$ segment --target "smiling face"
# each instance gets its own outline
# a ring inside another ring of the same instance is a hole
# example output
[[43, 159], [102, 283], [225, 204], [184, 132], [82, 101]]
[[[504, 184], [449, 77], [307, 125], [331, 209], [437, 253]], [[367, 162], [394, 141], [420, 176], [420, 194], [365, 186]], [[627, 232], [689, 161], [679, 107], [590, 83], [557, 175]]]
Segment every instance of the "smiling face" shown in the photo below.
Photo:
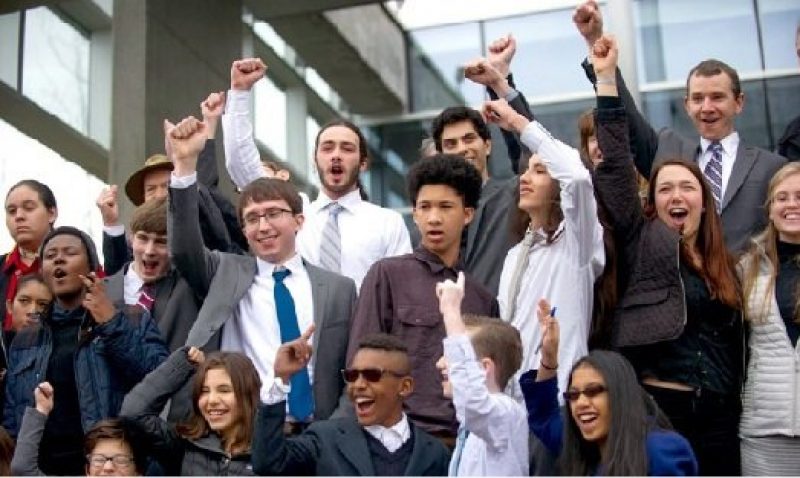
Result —
[[[568, 391], [588, 391], [592, 397], [588, 397], [586, 393], [581, 393], [576, 400], [570, 400], [569, 405], [571, 416], [585, 440], [595, 443], [602, 448], [609, 434], [611, 419], [611, 413], [608, 394], [603, 376], [594, 368], [586, 363], [579, 366], [573, 371]], [[596, 394], [591, 392], [598, 390], [604, 390]]]
[[131, 243], [134, 258], [133, 265], [135, 271], [145, 283], [152, 283], [166, 275], [170, 265], [166, 234], [151, 233], [143, 231], [136, 231], [133, 236]]
[[242, 209], [242, 216], [245, 236], [253, 254], [261, 259], [274, 264], [280, 264], [284, 262], [295, 254], [295, 243], [296, 235], [302, 226], [303, 220], [303, 214], [293, 214], [289, 205], [286, 201], [282, 200], [249, 201]]
[[770, 199], [769, 210], [769, 219], [773, 224], [778, 233], [778, 237], [782, 241], [796, 244], [800, 243], [800, 173], [796, 173], [787, 177], [781, 181], [775, 186]]
[[421, 235], [421, 242], [424, 247], [438, 256], [447, 264], [452, 259], [457, 259], [463, 229], [469, 224], [474, 214], [474, 208], [464, 207], [463, 199], [454, 188], [446, 185], [425, 185], [420, 188], [413, 211], [413, 217]]
[[456, 122], [444, 126], [441, 136], [441, 142], [442, 152], [446, 154], [452, 154], [462, 156], [476, 168], [484, 181], [488, 179], [487, 159], [491, 151], [491, 140], [485, 140], [481, 138], [472, 121], [468, 119]]
[[538, 154], [534, 154], [530, 159], [528, 165], [528, 169], [524, 171], [520, 178], [519, 208], [530, 215], [535, 215], [541, 218], [546, 218], [552, 205], [553, 188], [557, 185], [550, 175], [545, 165]]
[[43, 239], [47, 234], [56, 218], [56, 211], [52, 209], [47, 209], [37, 191], [26, 185], [21, 185], [9, 192], [5, 203], [6, 223], [9, 233], [16, 243], [28, 251], [36, 251]]
[[335, 125], [327, 128], [319, 134], [317, 142], [316, 156], [315, 160], [320, 181], [325, 192], [331, 199], [337, 199], [356, 189], [359, 173], [367, 167], [366, 157], [362, 157], [360, 139], [357, 133], [348, 127], [340, 125]]
[[703, 190], [697, 177], [688, 169], [679, 165], [666, 165], [661, 168], [654, 179], [654, 202], [658, 218], [675, 230], [681, 232], [684, 238], [691, 243], [695, 240], [700, 226], [703, 209]]
[[742, 110], [744, 102], [744, 96], [740, 93], [737, 97], [733, 92], [731, 78], [725, 72], [710, 76], [702, 76], [695, 74], [691, 76], [688, 82], [688, 94], [685, 100], [685, 109], [700, 136], [710, 141], [723, 139], [733, 131], [735, 118]]
[[12, 322], [12, 330], [18, 331], [27, 326], [37, 322], [38, 314], [44, 313], [53, 299], [53, 295], [44, 283], [33, 279], [25, 282], [18, 288], [16, 295], [12, 301], [6, 304], [7, 310], [11, 310]]
[[233, 385], [230, 376], [224, 368], [214, 368], [207, 371], [198, 401], [198, 408], [211, 429], [222, 436], [230, 436], [234, 434], [239, 420], [239, 411]]
[[409, 376], [408, 363], [403, 354], [398, 352], [392, 352], [375, 349], [363, 348], [358, 350], [351, 363], [350, 368], [355, 369], [379, 369], [393, 373], [383, 373], [377, 382], [369, 382], [361, 373], [354, 382], [346, 383], [348, 399], [354, 404], [357, 420], [361, 426], [380, 425], [388, 427], [395, 425], [402, 418], [403, 401], [413, 390], [413, 379]]
[[108, 458], [122, 456], [122, 460], [118, 459], [118, 461], [128, 461], [130, 463], [126, 465], [115, 464], [113, 460], [109, 459], [105, 460], [104, 464], [100, 465], [100, 459], [97, 465], [91, 463], [87, 464], [86, 472], [87, 476], [130, 476], [138, 474], [136, 469], [132, 451], [128, 443], [121, 439], [112, 439], [100, 439], [90, 454]]
[[50, 239], [45, 245], [42, 257], [42, 274], [46, 283], [60, 305], [67, 309], [72, 309], [80, 305], [84, 285], [79, 275], [87, 276], [90, 271], [90, 267], [86, 249], [79, 238], [70, 234], [58, 234]]

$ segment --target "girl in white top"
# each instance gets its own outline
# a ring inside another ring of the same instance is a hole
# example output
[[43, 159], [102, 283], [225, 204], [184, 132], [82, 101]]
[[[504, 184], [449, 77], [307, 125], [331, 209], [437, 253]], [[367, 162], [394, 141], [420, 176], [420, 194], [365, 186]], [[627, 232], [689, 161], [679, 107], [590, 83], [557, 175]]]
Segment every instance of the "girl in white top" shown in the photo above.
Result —
[[[496, 123], [502, 128], [519, 133], [521, 141], [534, 153], [520, 178], [519, 209], [519, 232], [523, 239], [508, 252], [502, 270], [498, 299], [502, 318], [515, 326], [520, 332], [524, 346], [521, 370], [558, 367], [559, 388], [564, 391], [572, 364], [586, 354], [592, 311], [594, 282], [603, 270], [605, 259], [602, 228], [597, 215], [597, 207], [590, 174], [581, 161], [577, 150], [557, 140], [540, 124], [517, 113], [503, 100], [485, 103], [484, 114], [488, 121]], [[563, 340], [558, 355], [558, 364], [542, 363], [537, 345], [542, 341], [536, 315], [537, 301], [546, 297], [553, 306], [561, 327]], [[508, 393], [522, 400], [517, 381], [512, 379]]]

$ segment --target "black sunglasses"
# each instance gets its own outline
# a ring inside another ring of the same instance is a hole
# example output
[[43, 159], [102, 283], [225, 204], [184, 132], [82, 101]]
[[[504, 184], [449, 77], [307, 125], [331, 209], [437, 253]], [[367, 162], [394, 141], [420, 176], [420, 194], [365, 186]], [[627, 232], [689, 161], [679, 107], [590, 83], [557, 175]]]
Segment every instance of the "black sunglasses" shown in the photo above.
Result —
[[572, 389], [563, 393], [564, 400], [570, 402], [574, 402], [578, 400], [582, 394], [590, 399], [595, 397], [607, 391], [607, 389], [604, 385], [600, 384], [591, 384], [582, 390]]
[[404, 377], [408, 374], [386, 370], [379, 368], [372, 368], [358, 369], [351, 368], [347, 369], [343, 369], [340, 371], [345, 382], [350, 383], [355, 382], [359, 376], [363, 376], [366, 381], [371, 382], [379, 382], [384, 374], [388, 374], [400, 378]]

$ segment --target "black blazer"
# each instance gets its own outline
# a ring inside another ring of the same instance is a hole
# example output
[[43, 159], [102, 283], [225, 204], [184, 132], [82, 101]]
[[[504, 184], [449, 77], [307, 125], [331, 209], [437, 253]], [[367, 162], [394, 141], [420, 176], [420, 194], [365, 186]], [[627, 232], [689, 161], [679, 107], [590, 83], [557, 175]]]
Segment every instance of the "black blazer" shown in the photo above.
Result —
[[[315, 422], [301, 435], [287, 439], [283, 432], [286, 403], [282, 401], [273, 405], [261, 405], [257, 414], [251, 453], [254, 473], [261, 475], [376, 476], [363, 430], [354, 417], [341, 418]], [[447, 476], [450, 454], [441, 442], [409, 422], [412, 430], [413, 448], [404, 476]]]

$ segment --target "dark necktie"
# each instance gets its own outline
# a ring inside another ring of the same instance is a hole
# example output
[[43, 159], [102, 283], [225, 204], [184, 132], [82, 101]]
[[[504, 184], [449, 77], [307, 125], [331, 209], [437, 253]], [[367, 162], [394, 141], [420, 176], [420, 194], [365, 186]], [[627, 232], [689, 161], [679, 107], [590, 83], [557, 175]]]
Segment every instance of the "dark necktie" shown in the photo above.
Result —
[[151, 312], [154, 304], [155, 298], [155, 285], [151, 283], [143, 284], [137, 303], [137, 305], [141, 307], [146, 311]]
[[[292, 272], [287, 269], [283, 268], [273, 271], [274, 285], [274, 297], [282, 344], [300, 338], [300, 333], [294, 301], [290, 292], [284, 282], [285, 278]], [[304, 367], [292, 376], [290, 381], [291, 387], [288, 399], [289, 412], [298, 422], [304, 422], [310, 417], [313, 407], [312, 393], [308, 368]]]
[[720, 212], [721, 206], [720, 208], [722, 197], [721, 198], [722, 175], [722, 146], [718, 141], [714, 141], [709, 146], [708, 151], [712, 154], [704, 170], [704, 174], [711, 188], [716, 204], [716, 208], [718, 213]]

